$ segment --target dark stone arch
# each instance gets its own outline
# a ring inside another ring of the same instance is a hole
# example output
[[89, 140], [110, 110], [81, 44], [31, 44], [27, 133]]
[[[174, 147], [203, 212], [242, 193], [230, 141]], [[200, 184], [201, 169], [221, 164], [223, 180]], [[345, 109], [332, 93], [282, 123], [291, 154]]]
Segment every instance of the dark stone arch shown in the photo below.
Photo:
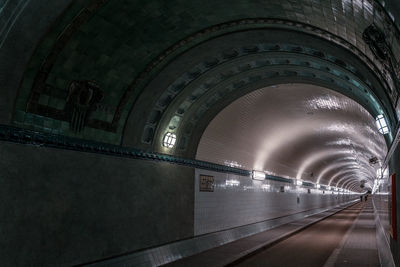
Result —
[[[320, 85], [340, 92], [354, 99], [369, 110], [371, 114], [377, 114], [371, 106], [374, 101], [381, 101], [380, 106], [393, 122], [395, 117], [389, 94], [385, 88], [385, 82], [379, 79], [374, 72], [363, 64], [352, 52], [308, 34], [277, 29], [264, 30], [262, 31], [284, 34], [290, 33], [293, 37], [303, 36], [308, 40], [314, 40], [318, 44], [328, 48], [328, 53], [324, 53], [323, 58], [314, 55], [317, 47], [305, 49], [297, 42], [290, 41], [278, 43], [271, 39], [269, 47], [271, 53], [281, 53], [283, 58], [289, 55], [296, 60], [284, 60], [278, 64], [267, 59], [263, 61], [264, 67], [270, 66], [275, 67], [279, 70], [263, 79], [258, 75], [251, 75], [252, 66], [257, 63], [243, 60], [242, 65], [238, 64], [241, 69], [237, 74], [249, 72], [249, 77], [245, 78], [250, 82], [259, 85], [248, 89], [245, 82], [239, 80], [232, 86], [243, 87], [239, 93], [226, 95], [219, 105], [223, 102], [227, 105], [231, 101], [247, 92], [269, 85], [290, 82], [310, 83]], [[159, 146], [162, 138], [163, 132], [160, 127], [166, 127], [166, 121], [171, 119], [174, 113], [183, 114], [186, 110], [170, 108], [178, 102], [177, 98], [184, 94], [189, 95], [190, 91], [184, 93], [186, 88], [200, 79], [205, 79], [207, 72], [212, 72], [224, 64], [229, 64], [229, 60], [239, 60], [246, 57], [251, 57], [259, 53], [266, 53], [268, 49], [264, 51], [263, 45], [253, 42], [253, 48], [240, 49], [244, 46], [225, 45], [226, 49], [231, 52], [224, 52], [231, 55], [227, 61], [221, 62], [225, 54], [221, 54], [224, 49], [219, 50], [216, 55], [211, 44], [219, 41], [228, 39], [236, 34], [247, 34], [254, 31], [247, 31], [226, 35], [206, 42], [181, 55], [172, 63], [164, 68], [147, 87], [132, 110], [125, 129], [123, 144], [166, 153], [170, 152], [159, 150]], [[150, 118], [154, 118], [156, 114], [160, 115], [150, 128], [146, 127], [140, 129], [141, 125], [146, 125], [146, 121], [144, 109], [154, 106], [154, 111], [150, 112]], [[171, 93], [166, 105], [157, 105], [157, 97], [162, 101], [163, 87]], [[142, 143], [143, 131], [152, 131], [152, 135], [146, 145]], [[183, 66], [191, 66], [195, 71], [188, 69], [188, 74], [176, 72]], [[192, 145], [189, 145], [191, 152], [174, 151], [179, 155], [183, 155], [193, 157]], [[205, 56], [213, 59], [213, 64], [203, 64]], [[215, 85], [204, 83], [205, 87], [208, 86], [206, 93], [211, 92]], [[319, 67], [314, 67], [310, 62], [316, 62], [325, 62]], [[232, 78], [236, 74], [227, 72], [226, 79]], [[194, 103], [200, 99], [198, 95], [190, 99]], [[198, 135], [200, 121], [193, 130]], [[362, 72], [365, 79], [360, 81], [358, 72]], [[206, 105], [209, 110], [212, 106], [212, 101]], [[208, 53], [200, 53], [201, 49], [207, 49]], [[195, 66], [209, 66], [203, 70]], [[222, 98], [219, 94], [214, 94], [213, 98]], [[173, 69], [174, 75], [166, 75]], [[209, 118], [213, 116], [204, 111]], [[247, 49], [246, 56], [242, 53]], [[262, 32], [260, 29], [253, 32]], [[197, 115], [193, 113], [188, 117]], [[376, 99], [371, 101], [370, 97]], [[189, 139], [184, 142], [191, 142]], [[318, 78], [315, 73], [319, 73]], [[225, 100], [230, 97], [230, 101]], [[165, 126], [160, 126], [163, 122]], [[166, 115], [169, 111], [170, 115]]]

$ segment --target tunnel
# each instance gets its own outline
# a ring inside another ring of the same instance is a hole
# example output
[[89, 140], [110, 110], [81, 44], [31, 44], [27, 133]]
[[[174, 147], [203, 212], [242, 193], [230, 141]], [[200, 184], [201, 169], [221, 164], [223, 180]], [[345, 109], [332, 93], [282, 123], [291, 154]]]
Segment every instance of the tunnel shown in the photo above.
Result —
[[0, 266], [112, 266], [290, 266], [311, 267], [374, 266], [391, 267], [400, 266], [399, 211], [400, 133], [400, 3], [395, 0], [185, 0], [60, 0], [54, 1], [26, 0], [8, 0], [0, 2]]

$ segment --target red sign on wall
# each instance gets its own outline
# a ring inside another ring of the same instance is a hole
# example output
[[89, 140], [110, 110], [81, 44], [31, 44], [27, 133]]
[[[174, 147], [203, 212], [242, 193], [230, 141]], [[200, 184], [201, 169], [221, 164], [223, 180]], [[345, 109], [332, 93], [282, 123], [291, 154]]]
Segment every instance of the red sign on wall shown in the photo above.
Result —
[[390, 216], [390, 231], [391, 237], [395, 240], [397, 240], [397, 214], [396, 195], [396, 183], [395, 174], [392, 174], [391, 179], [391, 183], [389, 193], [390, 191], [391, 197], [391, 198], [389, 202]]

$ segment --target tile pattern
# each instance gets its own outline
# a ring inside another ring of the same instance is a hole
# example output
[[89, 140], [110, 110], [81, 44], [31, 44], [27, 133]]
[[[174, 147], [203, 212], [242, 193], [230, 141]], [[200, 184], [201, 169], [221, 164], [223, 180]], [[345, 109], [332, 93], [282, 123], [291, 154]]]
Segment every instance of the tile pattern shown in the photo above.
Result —
[[[272, 31], [262, 30], [254, 30], [222, 36], [190, 50], [191, 55], [185, 55], [164, 69], [162, 73], [169, 73], [182, 68], [177, 61], [185, 62], [183, 58], [189, 59], [193, 63], [201, 61], [190, 68], [187, 63], [182, 66], [189, 69], [178, 77], [172, 76], [167, 80], [158, 80], [147, 87], [145, 95], [154, 99], [158, 98], [148, 115], [142, 134], [142, 143], [151, 144], [156, 149], [162, 145], [159, 143], [166, 131], [172, 131], [179, 136], [179, 146], [173, 153], [184, 153], [190, 146], [194, 146], [198, 142], [193, 137], [195, 132], [204, 132], [198, 125], [203, 125], [212, 120], [209, 114], [214, 114], [215, 107], [221, 107], [221, 103], [233, 102], [239, 97], [256, 89], [284, 83], [309, 83], [311, 78], [313, 84], [333, 89], [347, 96], [366, 108], [374, 117], [380, 114], [385, 114], [391, 126], [395, 125], [394, 112], [385, 112], [383, 107], [388, 105], [391, 101], [386, 97], [391, 94], [392, 89], [380, 87], [375, 79], [375, 75], [364, 70], [360, 70], [360, 65], [355, 64], [359, 61], [345, 56], [343, 52], [331, 53], [336, 47], [327, 48], [328, 42], [323, 45], [313, 37], [306, 41], [305, 35], [279, 30]], [[124, 142], [128, 142], [133, 138], [136, 128], [132, 127], [138, 120], [136, 114], [141, 110], [139, 105], [130, 117], [125, 132]], [[164, 92], [158, 93], [160, 87], [164, 87], [164, 83], [169, 85]], [[219, 51], [210, 51], [210, 47], [219, 47]], [[291, 97], [287, 95], [280, 101], [284, 102]], [[207, 54], [207, 59], [201, 58], [203, 54]], [[242, 105], [239, 110], [249, 108]], [[295, 42], [287, 41], [292, 37]], [[379, 95], [387, 91], [387, 95]], [[319, 93], [325, 90], [321, 88]], [[276, 22], [277, 27], [281, 25]]]
[[388, 215], [389, 211], [388, 206], [388, 201], [389, 195], [381, 193], [373, 196], [372, 202], [374, 210], [376, 229], [376, 234], [377, 244], [380, 262], [382, 266], [389, 267], [393, 267], [395, 266], [393, 257], [390, 245], [389, 220]]
[[[86, 265], [95, 267], [102, 266], [122, 267], [131, 266], [138, 266], [142, 267], [149, 266], [158, 266], [172, 262], [172, 266], [187, 266], [192, 265], [194, 260], [198, 266], [203, 266], [206, 264], [216, 264], [218, 261], [222, 266], [234, 260], [242, 254], [258, 248], [269, 242], [282, 237], [305, 226], [333, 213], [352, 202], [347, 203], [342, 203], [342, 206], [332, 207], [328, 210], [325, 208], [311, 210], [257, 224], [249, 225], [228, 230], [198, 236], [191, 239], [180, 241], [151, 249]], [[177, 260], [203, 252], [203, 250], [206, 256], [199, 254], [201, 261], [197, 255], [192, 259], [188, 258], [189, 262], [185, 259], [182, 262]], [[272, 231], [265, 231], [272, 229]]]
[[[347, 194], [333, 194], [327, 191], [323, 194], [323, 190], [315, 189], [310, 189], [310, 194], [306, 187], [296, 187], [296, 185], [273, 181], [259, 181], [253, 180], [249, 177], [245, 177], [233, 174], [220, 173], [211, 171], [196, 169], [195, 186], [195, 203], [194, 226], [195, 235], [210, 233], [250, 224], [261, 223], [265, 221], [315, 209], [327, 208], [349, 200], [355, 196]], [[215, 192], [199, 192], [199, 174], [209, 175], [214, 177], [215, 187]], [[285, 192], [280, 192], [283, 185]]]
[[335, 264], [334, 266], [341, 267], [351, 266], [352, 267], [377, 267], [381, 266], [379, 260], [376, 236], [376, 228], [374, 214], [374, 210], [371, 198], [370, 198], [361, 212], [355, 223], [354, 227], [348, 236], [346, 241], [341, 249]]
[[[117, 106], [128, 101], [125, 109], [120, 112], [121, 122], [118, 126], [116, 134], [99, 132], [95, 129], [83, 133], [83, 137], [119, 143], [124, 122], [135, 99], [140, 92], [140, 88], [129, 89], [133, 79], [141, 73], [151, 61], [173, 44], [191, 34], [213, 25], [246, 17], [254, 18], [261, 17], [278, 17], [318, 26], [348, 41], [367, 55], [371, 56], [361, 37], [362, 30], [373, 21], [381, 25], [385, 24], [380, 11], [381, 7], [368, 1], [316, 1], [306, 0], [299, 2], [270, 0], [266, 6], [265, 1], [235, 1], [227, 3], [223, 1], [203, 3], [183, 1], [163, 3], [155, 0], [143, 2], [139, 1], [129, 2], [118, 0], [109, 1], [105, 6], [92, 16], [88, 22], [80, 27], [65, 46], [48, 75], [47, 84], [60, 90], [66, 90], [66, 84], [72, 79], [92, 79], [98, 81], [106, 93], [105, 103], [106, 111], [99, 110], [95, 117], [109, 122]], [[48, 47], [52, 46], [68, 20], [64, 18], [43, 41], [27, 70], [21, 89], [20, 97], [17, 103], [17, 110], [24, 112], [26, 101], [36, 75], [36, 71], [43, 61]], [[49, 95], [39, 101], [52, 107], [61, 108], [63, 100]], [[38, 127], [44, 129], [42, 125], [36, 125], [33, 119], [21, 115], [14, 121], [26, 127]], [[86, 6], [88, 1], [79, 1], [65, 16], [71, 18], [81, 10], [78, 6]], [[132, 91], [130, 99], [121, 101], [127, 89]], [[59, 127], [59, 130], [68, 135], [74, 134]]]
[[[259, 233], [224, 245], [213, 249], [208, 250], [203, 252], [166, 265], [171, 267], [184, 266], [231, 266], [236, 263], [242, 258], [249, 255], [260, 252], [269, 247], [297, 233], [306, 227], [340, 211], [348, 205], [343, 205], [293, 222], [279, 226], [270, 230]], [[243, 266], [248, 266], [245, 262]]]
[[282, 84], [256, 90], [238, 99], [219, 112], [203, 133], [198, 146], [196, 158], [224, 164], [228, 160], [241, 165], [246, 169], [253, 169], [266, 172], [284, 177], [290, 177], [332, 186], [345, 187], [352, 178], [354, 183], [351, 189], [359, 190], [360, 180], [364, 179], [368, 180], [371, 187], [376, 176], [376, 166], [371, 166], [369, 159], [376, 156], [383, 163], [387, 150], [384, 136], [377, 131], [375, 124], [375, 120], [365, 108], [350, 98], [326, 88], [304, 84]]

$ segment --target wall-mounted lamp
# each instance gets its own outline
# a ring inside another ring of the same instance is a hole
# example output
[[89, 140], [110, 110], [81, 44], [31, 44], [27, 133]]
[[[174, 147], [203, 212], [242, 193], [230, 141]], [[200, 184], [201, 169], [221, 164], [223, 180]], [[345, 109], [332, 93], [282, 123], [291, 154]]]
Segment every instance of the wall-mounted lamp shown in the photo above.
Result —
[[239, 186], [240, 184], [241, 183], [237, 180], [233, 180], [233, 179], [231, 180], [226, 180], [225, 183], [226, 186]]
[[264, 172], [260, 171], [253, 170], [252, 173], [252, 179], [257, 180], [265, 180], [266, 176], [266, 174]]
[[164, 136], [162, 145], [165, 147], [172, 148], [175, 146], [176, 141], [177, 137], [176, 134], [169, 132], [167, 132]]

